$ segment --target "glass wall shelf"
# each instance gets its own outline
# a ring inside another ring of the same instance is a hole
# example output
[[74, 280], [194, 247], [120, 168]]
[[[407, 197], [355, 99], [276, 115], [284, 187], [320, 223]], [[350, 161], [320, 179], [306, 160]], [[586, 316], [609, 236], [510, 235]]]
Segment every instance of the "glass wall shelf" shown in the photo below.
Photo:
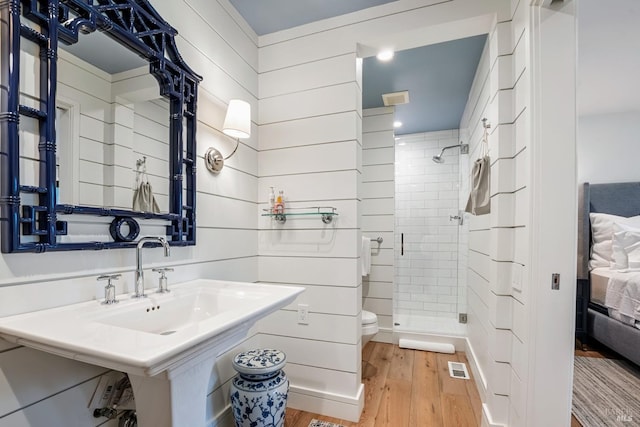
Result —
[[338, 216], [337, 208], [331, 207], [287, 207], [284, 212], [274, 212], [270, 209], [263, 209], [264, 213], [260, 216], [270, 217], [274, 218], [276, 222], [284, 224], [289, 216], [294, 217], [301, 217], [320, 216], [323, 223], [328, 224], [332, 222], [333, 216]]

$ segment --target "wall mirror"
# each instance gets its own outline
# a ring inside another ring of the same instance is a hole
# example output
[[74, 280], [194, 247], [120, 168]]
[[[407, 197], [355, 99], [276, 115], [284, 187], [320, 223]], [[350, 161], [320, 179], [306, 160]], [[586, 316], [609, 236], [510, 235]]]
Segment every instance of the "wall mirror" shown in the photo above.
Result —
[[132, 247], [140, 235], [164, 235], [172, 245], [195, 245], [196, 125], [197, 88], [201, 78], [184, 62], [175, 45], [176, 32], [146, 0], [10, 0], [0, 6], [1, 81], [0, 106], [0, 235], [3, 253]]

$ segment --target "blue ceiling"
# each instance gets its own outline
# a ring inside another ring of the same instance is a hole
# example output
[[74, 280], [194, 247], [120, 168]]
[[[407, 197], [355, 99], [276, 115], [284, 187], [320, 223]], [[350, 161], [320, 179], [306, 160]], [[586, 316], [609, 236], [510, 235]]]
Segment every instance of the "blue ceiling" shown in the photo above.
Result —
[[329, 18], [392, 2], [397, 0], [230, 0], [230, 2], [258, 35], [262, 35]]
[[365, 58], [363, 69], [363, 108], [383, 107], [382, 94], [408, 90], [410, 103], [396, 106], [395, 118], [403, 123], [401, 128], [396, 129], [396, 134], [409, 134], [458, 128], [468, 97], [482, 51], [486, 41], [486, 34], [397, 52], [391, 62], [380, 62], [375, 57]]
[[[383, 106], [381, 95], [385, 93], [409, 90], [410, 104], [396, 106], [396, 118], [404, 124], [395, 133], [399, 135], [458, 128], [468, 97], [479, 60], [486, 41], [486, 34], [473, 37], [396, 52], [394, 59], [387, 63], [378, 62], [374, 57], [365, 59], [363, 70], [363, 109]], [[263, 35], [391, 2], [396, 0], [229, 0], [258, 35]]]

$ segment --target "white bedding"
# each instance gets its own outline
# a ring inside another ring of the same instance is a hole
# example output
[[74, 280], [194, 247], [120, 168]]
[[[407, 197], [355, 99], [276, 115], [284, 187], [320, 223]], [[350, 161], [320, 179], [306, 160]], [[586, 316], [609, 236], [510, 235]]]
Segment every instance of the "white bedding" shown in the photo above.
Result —
[[615, 270], [611, 270], [610, 268], [596, 268], [590, 271], [590, 301], [601, 306], [605, 306], [606, 293], [610, 277], [615, 273]]
[[609, 278], [605, 299], [605, 305], [609, 311], [609, 316], [626, 324], [634, 326], [640, 329], [640, 294], [640, 271], [620, 272], [615, 271]]

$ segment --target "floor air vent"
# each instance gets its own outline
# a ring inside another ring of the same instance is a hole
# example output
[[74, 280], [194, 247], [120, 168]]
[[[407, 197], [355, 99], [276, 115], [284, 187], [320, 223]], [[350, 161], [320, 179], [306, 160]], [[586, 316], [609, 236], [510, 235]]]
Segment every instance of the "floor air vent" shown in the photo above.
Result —
[[466, 379], [470, 379], [466, 365], [466, 364], [462, 363], [449, 361], [448, 364], [450, 376], [453, 378]]

